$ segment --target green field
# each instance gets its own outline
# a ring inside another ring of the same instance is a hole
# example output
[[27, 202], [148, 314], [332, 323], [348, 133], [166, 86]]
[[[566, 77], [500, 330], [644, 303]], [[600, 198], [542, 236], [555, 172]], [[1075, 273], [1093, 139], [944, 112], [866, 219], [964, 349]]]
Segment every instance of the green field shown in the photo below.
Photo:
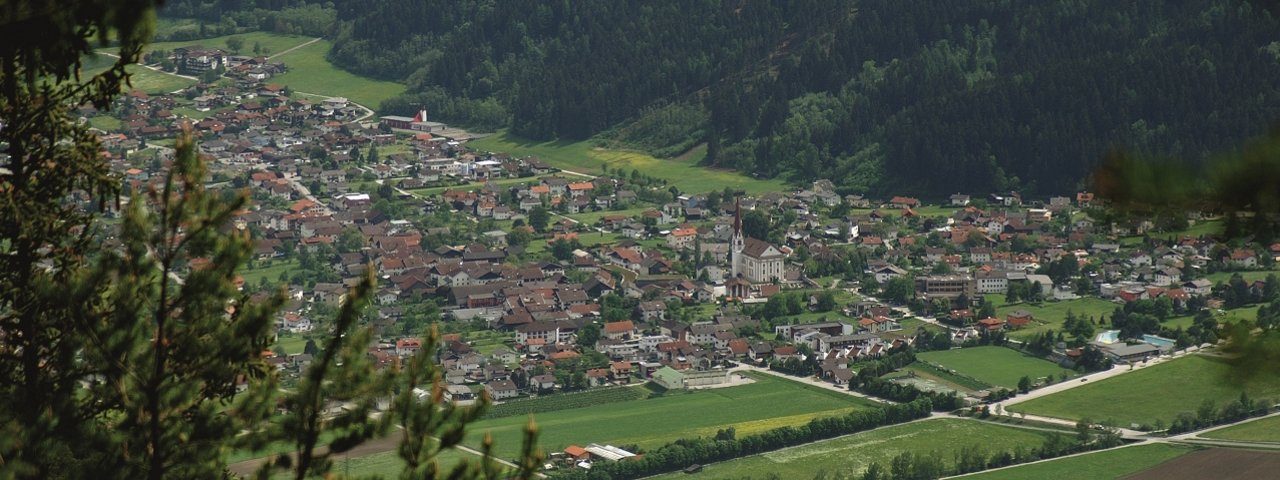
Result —
[[1048, 361], [1026, 355], [1009, 348], [990, 346], [981, 346], [943, 351], [924, 352], [917, 355], [918, 359], [942, 366], [964, 376], [969, 377], [990, 385], [1014, 389], [1023, 376], [1028, 376], [1034, 381], [1038, 379], [1051, 376], [1056, 377], [1063, 372], [1074, 373]]
[[[715, 435], [716, 430], [734, 426], [740, 436], [789, 425], [803, 424], [814, 418], [842, 414], [856, 409], [871, 408], [871, 402], [844, 394], [767, 375], [755, 374], [755, 384], [688, 392], [673, 393], [660, 397], [537, 414], [535, 420], [539, 428], [539, 445], [545, 452], [556, 452], [572, 444], [583, 445], [594, 443], [619, 445], [636, 444], [646, 448], [655, 448], [679, 438]], [[468, 428], [467, 445], [478, 446], [485, 433], [492, 434], [499, 458], [512, 458], [518, 453], [523, 430], [529, 419], [524, 415], [480, 421]]]
[[[365, 456], [350, 458], [338, 456], [333, 459], [332, 472], [341, 474], [346, 478], [398, 478], [404, 467], [404, 463], [395, 450]], [[454, 450], [447, 450], [440, 453], [435, 460], [442, 472], [447, 472], [463, 460], [479, 461], [480, 456], [465, 452]], [[281, 472], [272, 476], [273, 479], [280, 480], [295, 478], [288, 472]]]
[[1006, 304], [1004, 294], [989, 294], [985, 296], [985, 301], [991, 302], [995, 305], [998, 318], [1005, 319], [1008, 313], [1021, 310], [1031, 313], [1034, 320], [1030, 326], [1009, 332], [1009, 337], [1021, 339], [1029, 337], [1034, 334], [1044, 332], [1050, 329], [1059, 330], [1066, 319], [1067, 310], [1071, 310], [1076, 315], [1087, 319], [1091, 317], [1097, 319], [1105, 315], [1109, 317], [1114, 311], [1118, 305], [1109, 301], [1096, 298], [1088, 297], [1063, 301], [1047, 301], [1038, 305], [1026, 303]]
[[645, 211], [656, 209], [654, 205], [644, 205], [620, 210], [605, 210], [565, 215], [568, 217], [579, 221], [587, 225], [594, 225], [606, 216], [617, 215], [621, 215], [627, 217], [634, 217]]
[[1107, 450], [1083, 455], [966, 476], [961, 478], [976, 480], [1031, 480], [1068, 478], [1091, 479], [1117, 479], [1155, 466], [1196, 450], [1192, 447], [1167, 444], [1150, 444]]
[[1252, 421], [1200, 435], [1200, 437], [1249, 442], [1280, 442], [1280, 417], [1275, 416]]
[[277, 345], [281, 347], [285, 350], [285, 353], [290, 355], [303, 353], [307, 340], [307, 339], [299, 335], [289, 334], [281, 334], [277, 340]]
[[1211, 281], [1215, 284], [1229, 282], [1231, 277], [1238, 273], [1247, 282], [1251, 282], [1259, 280], [1265, 280], [1270, 275], [1276, 275], [1280, 276], [1280, 270], [1251, 270], [1249, 271], [1241, 271], [1237, 272], [1221, 271], [1206, 275], [1205, 278]]
[[267, 80], [271, 83], [290, 87], [293, 91], [332, 96], [341, 96], [374, 110], [378, 109], [382, 101], [405, 92], [405, 85], [361, 77], [340, 69], [327, 61], [326, 56], [332, 45], [328, 40], [321, 40], [276, 57], [272, 59], [288, 65], [288, 72], [283, 75]]
[[227, 50], [226, 40], [230, 37], [237, 37], [244, 40], [244, 46], [240, 54], [245, 55], [253, 55], [253, 46], [257, 43], [264, 49], [267, 55], [274, 55], [311, 40], [312, 37], [264, 32], [249, 32], [238, 34], [221, 36], [204, 39], [172, 42], [157, 42], [147, 46], [147, 51], [161, 50], [172, 50], [176, 48], [196, 45]]
[[267, 264], [261, 261], [255, 261], [255, 268], [245, 268], [241, 270], [241, 275], [244, 279], [246, 284], [255, 286], [265, 279], [273, 285], [278, 284], [282, 285], [288, 282], [282, 282], [278, 279], [282, 273], [291, 273], [300, 267], [297, 260], [286, 260], [276, 259]]
[[605, 163], [613, 168], [635, 169], [646, 175], [666, 180], [684, 192], [699, 193], [730, 188], [743, 190], [750, 194], [789, 190], [781, 180], [765, 180], [755, 179], [730, 171], [706, 168], [696, 164], [705, 156], [705, 152], [679, 159], [660, 159], [638, 152], [610, 150], [594, 147], [590, 140], [576, 142], [562, 141], [544, 142], [526, 139], [507, 133], [502, 133], [484, 138], [470, 141], [468, 146], [481, 151], [504, 152], [517, 156], [535, 156], [555, 167], [592, 175], [600, 174]]
[[[152, 70], [139, 65], [131, 65], [125, 68], [130, 74], [130, 80], [132, 87], [126, 86], [124, 90], [139, 90], [149, 93], [166, 93], [176, 91], [196, 83], [195, 81], [166, 73]], [[93, 75], [104, 71], [115, 62], [115, 58], [100, 54], [94, 55], [92, 54], [84, 60], [82, 67], [82, 75]]]
[[1089, 418], [1095, 421], [1112, 421], [1118, 426], [1127, 427], [1131, 424], [1153, 424], [1157, 419], [1169, 424], [1179, 413], [1192, 412], [1206, 399], [1212, 399], [1220, 405], [1239, 399], [1242, 388], [1251, 398], [1260, 399], [1271, 398], [1280, 395], [1280, 378], [1260, 378], [1242, 386], [1227, 381], [1230, 367], [1220, 359], [1199, 355], [1188, 356], [1044, 397], [1034, 399], [1008, 408], [1013, 411], [1073, 420]]
[[1012, 450], [1020, 446], [1029, 449], [1039, 445], [1049, 433], [965, 419], [932, 419], [882, 428], [871, 431], [705, 466], [701, 473], [690, 475], [674, 473], [658, 477], [667, 479], [688, 478], [762, 478], [769, 473], [783, 478], [810, 479], [821, 473], [859, 476], [871, 463], [877, 462], [887, 469], [890, 459], [904, 452], [939, 453], [944, 463], [951, 466], [954, 462], [954, 453], [969, 445], [981, 446], [988, 454]]

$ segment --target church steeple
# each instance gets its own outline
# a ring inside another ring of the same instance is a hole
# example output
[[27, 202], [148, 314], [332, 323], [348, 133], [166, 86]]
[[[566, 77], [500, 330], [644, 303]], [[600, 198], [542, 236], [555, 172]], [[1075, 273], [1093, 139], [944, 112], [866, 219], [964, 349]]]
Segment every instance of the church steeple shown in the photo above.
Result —
[[742, 231], [742, 227], [740, 199], [735, 196], [735, 207], [733, 229], [731, 240], [730, 262], [731, 270], [731, 276], [735, 278], [745, 273], [742, 263], [743, 263], [742, 255], [745, 248], [745, 238]]

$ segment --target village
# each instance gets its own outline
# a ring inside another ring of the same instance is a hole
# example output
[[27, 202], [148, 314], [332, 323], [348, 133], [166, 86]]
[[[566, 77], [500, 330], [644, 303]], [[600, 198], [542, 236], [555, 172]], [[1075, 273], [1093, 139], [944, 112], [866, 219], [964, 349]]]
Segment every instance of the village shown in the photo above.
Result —
[[[425, 329], [434, 325], [442, 334], [436, 360], [445, 368], [446, 400], [466, 405], [481, 397], [513, 403], [575, 392], [651, 382], [660, 390], [700, 389], [733, 382], [730, 372], [743, 364], [845, 387], [857, 376], [858, 368], [900, 350], [933, 351], [1004, 345], [1059, 366], [1063, 374], [1029, 377], [1030, 385], [948, 386], [948, 376], [974, 379], [946, 368], [934, 377], [887, 376], [920, 388], [956, 392], [973, 404], [996, 401], [1085, 372], [1138, 363], [1216, 342], [1220, 318], [1271, 298], [1280, 286], [1271, 276], [1280, 244], [1220, 243], [1199, 226], [1224, 222], [1200, 211], [1175, 219], [1105, 218], [1092, 193], [1026, 198], [1016, 193], [975, 197], [959, 193], [929, 202], [906, 196], [871, 198], [842, 190], [825, 180], [778, 192], [683, 191], [641, 171], [607, 167], [588, 173], [557, 168], [553, 158], [519, 157], [469, 147], [477, 135], [430, 119], [425, 108], [413, 116], [382, 116], [340, 97], [308, 98], [269, 81], [279, 68], [264, 60], [193, 47], [173, 53], [180, 73], [226, 72], [219, 86], [202, 83], [171, 94], [129, 93], [110, 112], [81, 111], [87, 119], [108, 115], [117, 120], [99, 136], [113, 167], [125, 180], [125, 192], [141, 192], [161, 181], [174, 154], [172, 137], [189, 127], [212, 168], [211, 189], [247, 189], [256, 202], [234, 221], [255, 240], [255, 257], [243, 275], [242, 289], [263, 297], [283, 287], [291, 301], [277, 323], [279, 341], [270, 362], [296, 377], [316, 353], [313, 332], [322, 332], [350, 288], [371, 272], [379, 284], [365, 319], [380, 340], [367, 353], [381, 367], [391, 367], [423, 347]], [[565, 452], [574, 462], [626, 458], [631, 452], [585, 438]]]

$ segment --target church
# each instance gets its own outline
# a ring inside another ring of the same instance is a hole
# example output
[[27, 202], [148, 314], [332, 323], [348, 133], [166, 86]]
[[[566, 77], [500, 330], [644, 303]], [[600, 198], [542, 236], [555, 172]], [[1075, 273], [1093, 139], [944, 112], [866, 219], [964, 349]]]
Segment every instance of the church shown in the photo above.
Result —
[[785, 254], [777, 247], [766, 241], [753, 238], [746, 238], [742, 230], [741, 208], [735, 200], [735, 214], [730, 254], [731, 274], [733, 278], [742, 278], [752, 283], [768, 283], [783, 279], [784, 275]]

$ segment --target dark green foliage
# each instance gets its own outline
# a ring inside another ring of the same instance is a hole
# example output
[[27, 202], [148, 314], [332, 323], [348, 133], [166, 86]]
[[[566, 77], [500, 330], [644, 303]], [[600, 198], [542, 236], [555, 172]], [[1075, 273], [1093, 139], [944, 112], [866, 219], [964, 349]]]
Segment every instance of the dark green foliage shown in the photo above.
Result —
[[410, 83], [410, 94], [387, 103], [387, 108], [401, 114], [422, 104], [445, 120], [491, 126], [501, 122], [520, 135], [539, 139], [582, 138], [603, 132], [606, 139], [672, 156], [705, 141], [709, 163], [761, 175], [831, 179], [847, 190], [860, 192], [1061, 191], [1076, 188], [1110, 146], [1197, 159], [1257, 133], [1280, 104], [1274, 15], [1250, 3], [1227, 0], [1108, 2], [947, 2], [876, 0], [857, 2], [761, 2], [750, 6], [702, 1], [676, 4], [594, 1], [565, 3], [386, 0], [378, 2], [336, 1], [337, 33], [331, 59], [352, 71]]

